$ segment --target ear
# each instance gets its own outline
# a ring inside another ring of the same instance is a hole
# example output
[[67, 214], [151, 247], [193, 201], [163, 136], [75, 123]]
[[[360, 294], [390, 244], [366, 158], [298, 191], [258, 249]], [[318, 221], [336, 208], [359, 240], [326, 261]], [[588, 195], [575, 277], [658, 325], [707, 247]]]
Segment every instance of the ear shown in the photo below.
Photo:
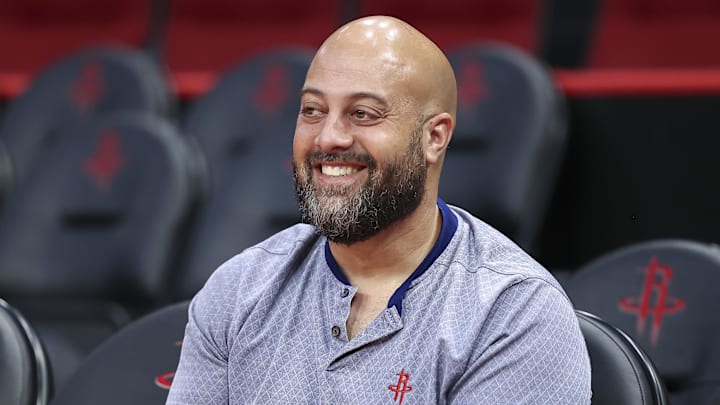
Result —
[[434, 164], [441, 160], [451, 139], [455, 124], [454, 118], [448, 113], [441, 113], [434, 116], [425, 123], [426, 143], [425, 153], [428, 164]]

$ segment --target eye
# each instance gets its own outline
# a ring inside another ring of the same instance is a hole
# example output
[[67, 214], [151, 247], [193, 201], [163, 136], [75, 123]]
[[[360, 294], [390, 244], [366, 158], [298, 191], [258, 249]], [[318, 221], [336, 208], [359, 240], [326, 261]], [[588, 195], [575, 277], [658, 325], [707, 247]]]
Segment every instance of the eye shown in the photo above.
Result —
[[325, 114], [320, 109], [313, 105], [306, 105], [301, 108], [300, 115], [305, 119], [311, 121], [316, 121], [320, 119]]
[[380, 118], [380, 115], [376, 113], [363, 109], [355, 109], [350, 115], [354, 121], [365, 124], [372, 123], [376, 121]]

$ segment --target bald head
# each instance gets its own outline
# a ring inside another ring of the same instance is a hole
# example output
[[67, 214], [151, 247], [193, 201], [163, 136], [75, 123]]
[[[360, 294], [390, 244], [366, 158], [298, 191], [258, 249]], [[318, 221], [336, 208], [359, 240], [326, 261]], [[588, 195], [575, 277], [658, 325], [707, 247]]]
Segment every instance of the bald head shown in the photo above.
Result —
[[338, 62], [344, 64], [347, 69], [345, 73], [354, 71], [362, 80], [373, 74], [385, 85], [394, 86], [409, 90], [407, 102], [415, 104], [421, 115], [426, 116], [447, 112], [455, 118], [456, 113], [457, 93], [456, 84], [453, 70], [444, 54], [430, 39], [408, 24], [396, 18], [385, 16], [372, 16], [355, 20], [341, 27], [326, 39], [316, 54], [309, 71], [310, 76], [314, 69], [337, 68]]

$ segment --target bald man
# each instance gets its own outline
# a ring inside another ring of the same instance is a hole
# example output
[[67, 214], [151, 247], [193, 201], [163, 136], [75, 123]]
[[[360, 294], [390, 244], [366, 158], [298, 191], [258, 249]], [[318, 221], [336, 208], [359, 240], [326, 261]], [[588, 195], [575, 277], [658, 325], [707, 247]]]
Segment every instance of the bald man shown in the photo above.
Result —
[[240, 253], [217, 269], [192, 302], [180, 361], [167, 404], [586, 404], [590, 402], [590, 364], [573, 307], [559, 285], [545, 269], [500, 233], [460, 208], [447, 205], [437, 195], [444, 156], [455, 126], [457, 94], [453, 71], [445, 56], [431, 41], [408, 24], [391, 17], [376, 16], [355, 20], [337, 30], [323, 43], [311, 63], [302, 92], [293, 145], [295, 186], [304, 221]]

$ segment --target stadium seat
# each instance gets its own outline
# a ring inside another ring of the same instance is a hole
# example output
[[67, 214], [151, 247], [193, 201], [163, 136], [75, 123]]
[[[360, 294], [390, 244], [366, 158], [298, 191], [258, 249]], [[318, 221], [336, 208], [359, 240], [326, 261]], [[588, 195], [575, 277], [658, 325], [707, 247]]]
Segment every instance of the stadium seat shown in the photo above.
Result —
[[141, 47], [147, 39], [150, 29], [153, 2], [145, 0], [129, 0], [107, 3], [101, 3], [91, 0], [74, 0], [70, 2], [49, 0], [3, 0], [0, 4], [0, 55], [5, 55], [0, 61], [0, 76], [4, 74], [24, 74], [33, 75], [60, 59], [83, 48], [101, 43], [111, 43], [135, 47]]
[[19, 311], [0, 298], [0, 402], [4, 405], [44, 405], [48, 404], [52, 391], [52, 376], [43, 345], [33, 328]]
[[720, 3], [714, 0], [606, 0], [601, 2], [595, 24], [596, 32], [588, 50], [587, 66], [597, 68], [691, 68], [720, 67], [720, 53], [713, 51], [708, 46], [710, 40], [720, 37]]
[[532, 250], [552, 194], [567, 143], [565, 101], [541, 63], [520, 50], [504, 45], [477, 44], [459, 48], [447, 55], [455, 70], [458, 83], [458, 100], [457, 125], [448, 149], [440, 184], [440, 195], [446, 202], [459, 205], [497, 228], [527, 250]]
[[317, 48], [327, 36], [340, 25], [342, 0], [315, 0], [300, 2], [285, 0], [272, 0], [245, 2], [230, 0], [173, 0], [171, 4], [164, 52], [166, 64], [170, 72], [175, 75], [206, 73], [213, 74], [222, 74], [240, 62], [254, 55], [276, 49], [299, 46]]
[[101, 404], [106, 405], [161, 405], [165, 403], [169, 388], [180, 357], [180, 349], [187, 321], [188, 301], [165, 306], [153, 312], [125, 327], [93, 351], [77, 371], [53, 399], [52, 405]]
[[38, 150], [54, 142], [58, 129], [104, 113], [126, 110], [147, 110], [163, 115], [170, 113], [172, 104], [170, 93], [165, 78], [154, 62], [145, 53], [123, 48], [91, 48], [66, 56], [34, 77], [29, 88], [9, 104], [0, 123], [0, 141], [4, 142], [12, 159], [15, 179], [22, 179], [33, 165]]
[[585, 339], [591, 361], [592, 375], [592, 405], [634, 405], [638, 404], [653, 405], [663, 405], [668, 404], [666, 390], [653, 363], [638, 345], [625, 333], [594, 315], [584, 311], [576, 311], [582, 333]]
[[442, 2], [442, 7], [438, 7], [437, 0], [404, 0], [391, 2], [383, 0], [359, 0], [359, 15], [390, 15], [398, 17], [410, 23], [434, 41], [438, 46], [447, 51], [451, 51], [456, 47], [479, 42], [499, 42], [513, 46], [531, 54], [535, 54], [538, 46], [543, 2], [539, 0], [504, 1], [500, 0], [447, 0]]
[[583, 266], [567, 280], [565, 287], [576, 308], [593, 313], [622, 330], [641, 346], [655, 364], [668, 391], [671, 403], [701, 405], [710, 404], [709, 398], [720, 389], [720, 352], [717, 342], [720, 337], [720, 319], [717, 315], [718, 301], [716, 286], [720, 281], [720, 250], [717, 246], [691, 241], [665, 239], [634, 244], [609, 253]]
[[[164, 404], [179, 357], [181, 341], [187, 321], [188, 300], [158, 310], [127, 326], [96, 349], [87, 359], [55, 398], [51, 405], [62, 405], [100, 403], [108, 405], [133, 403], [143, 405]], [[667, 405], [664, 389], [651, 362], [638, 346], [624, 333], [589, 313], [578, 311], [577, 315], [588, 346], [593, 369], [593, 405]]]
[[292, 140], [299, 107], [299, 95], [312, 54], [304, 49], [276, 51], [260, 55], [239, 65], [226, 74], [214, 89], [188, 107], [182, 127], [184, 133], [195, 139], [207, 162], [209, 192], [200, 209], [184, 254], [177, 289], [179, 299], [189, 298], [202, 287], [210, 273], [223, 262], [247, 247], [300, 220], [292, 179]]
[[195, 170], [187, 144], [172, 125], [152, 113], [117, 113], [91, 121], [80, 127], [61, 128], [57, 143], [40, 154], [44, 164], [30, 172], [24, 182], [14, 189], [0, 218], [0, 294], [13, 302], [36, 326], [47, 347], [59, 387], [85, 354], [129, 320], [163, 302], [171, 271], [197, 195]]

